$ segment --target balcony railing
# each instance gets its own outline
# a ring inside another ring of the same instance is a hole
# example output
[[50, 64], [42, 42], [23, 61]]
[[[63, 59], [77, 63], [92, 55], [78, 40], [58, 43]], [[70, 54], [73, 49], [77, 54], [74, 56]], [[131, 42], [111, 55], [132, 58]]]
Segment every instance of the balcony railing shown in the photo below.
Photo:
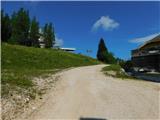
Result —
[[135, 50], [137, 51], [132, 51], [132, 57], [145, 56], [151, 55], [160, 54], [160, 50], [137, 50], [139, 51]]

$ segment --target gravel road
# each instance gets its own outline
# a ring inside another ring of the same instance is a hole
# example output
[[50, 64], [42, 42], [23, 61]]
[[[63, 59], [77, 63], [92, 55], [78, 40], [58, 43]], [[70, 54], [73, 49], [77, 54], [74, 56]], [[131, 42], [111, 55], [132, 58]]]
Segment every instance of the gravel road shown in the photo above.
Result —
[[159, 100], [160, 92], [160, 84], [152, 82], [145, 81], [131, 80], [123, 80], [106, 76], [100, 70], [106, 65], [96, 65], [94, 66], [80, 67], [69, 70], [62, 72], [60, 78], [54, 91], [50, 90], [48, 97], [40, 108], [33, 112], [28, 118], [28, 120], [44, 120], [61, 119], [65, 119], [72, 120], [70, 119], [81, 120], [90, 120], [88, 118], [92, 118], [91, 120], [99, 120], [103, 119], [108, 120], [116, 119], [127, 120], [136, 120], [134, 119], [143, 120], [160, 120], [160, 110], [159, 112], [160, 104]]

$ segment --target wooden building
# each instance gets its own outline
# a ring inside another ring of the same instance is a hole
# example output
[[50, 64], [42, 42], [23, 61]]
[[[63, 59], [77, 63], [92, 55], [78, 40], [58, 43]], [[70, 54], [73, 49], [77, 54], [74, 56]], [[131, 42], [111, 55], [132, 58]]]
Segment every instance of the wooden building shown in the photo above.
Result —
[[132, 50], [131, 55], [132, 53], [132, 57], [131, 59], [133, 63], [133, 64], [135, 67], [147, 69], [152, 70], [159, 71], [160, 73], [160, 35], [159, 35], [154, 38], [148, 41], [142, 45], [138, 48], [134, 50]]

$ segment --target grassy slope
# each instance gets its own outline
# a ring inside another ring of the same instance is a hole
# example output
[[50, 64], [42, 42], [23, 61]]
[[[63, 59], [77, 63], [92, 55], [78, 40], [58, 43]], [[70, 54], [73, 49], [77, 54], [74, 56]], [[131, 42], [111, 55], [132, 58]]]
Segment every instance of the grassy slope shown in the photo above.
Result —
[[17, 86], [25, 89], [32, 86], [33, 84], [31, 80], [32, 78], [33, 77], [45, 74], [46, 73], [55, 72], [55, 70], [60, 69], [60, 70], [65, 68], [81, 66], [98, 64], [99, 62], [94, 59], [84, 56], [71, 53], [65, 52], [59, 50], [47, 49], [34, 48], [15, 45], [11, 45], [4, 43], [2, 43], [2, 57], [1, 64], [2, 71], [1, 69], [2, 77], [2, 96], [8, 94], [9, 90], [7, 90], [11, 87]]

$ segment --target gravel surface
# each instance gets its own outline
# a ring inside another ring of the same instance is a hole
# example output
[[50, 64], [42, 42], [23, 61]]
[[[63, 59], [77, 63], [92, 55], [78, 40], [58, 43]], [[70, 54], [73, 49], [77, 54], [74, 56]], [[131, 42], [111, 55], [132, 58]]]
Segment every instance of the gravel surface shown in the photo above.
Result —
[[28, 120], [41, 120], [64, 119], [73, 119], [88, 118], [101, 119], [112, 120], [110, 119], [133, 120], [137, 119], [140, 120], [160, 120], [160, 110], [159, 112], [160, 104], [159, 100], [160, 90], [160, 84], [152, 82], [145, 81], [131, 80], [122, 80], [118, 78], [114, 78], [104, 75], [100, 70], [106, 65], [96, 65], [94, 66], [80, 67], [72, 69], [67, 71], [61, 72], [59, 80], [56, 85], [56, 88], [50, 90], [48, 94], [43, 98], [44, 101], [42, 105], [36, 109], [34, 111], [28, 118]]

